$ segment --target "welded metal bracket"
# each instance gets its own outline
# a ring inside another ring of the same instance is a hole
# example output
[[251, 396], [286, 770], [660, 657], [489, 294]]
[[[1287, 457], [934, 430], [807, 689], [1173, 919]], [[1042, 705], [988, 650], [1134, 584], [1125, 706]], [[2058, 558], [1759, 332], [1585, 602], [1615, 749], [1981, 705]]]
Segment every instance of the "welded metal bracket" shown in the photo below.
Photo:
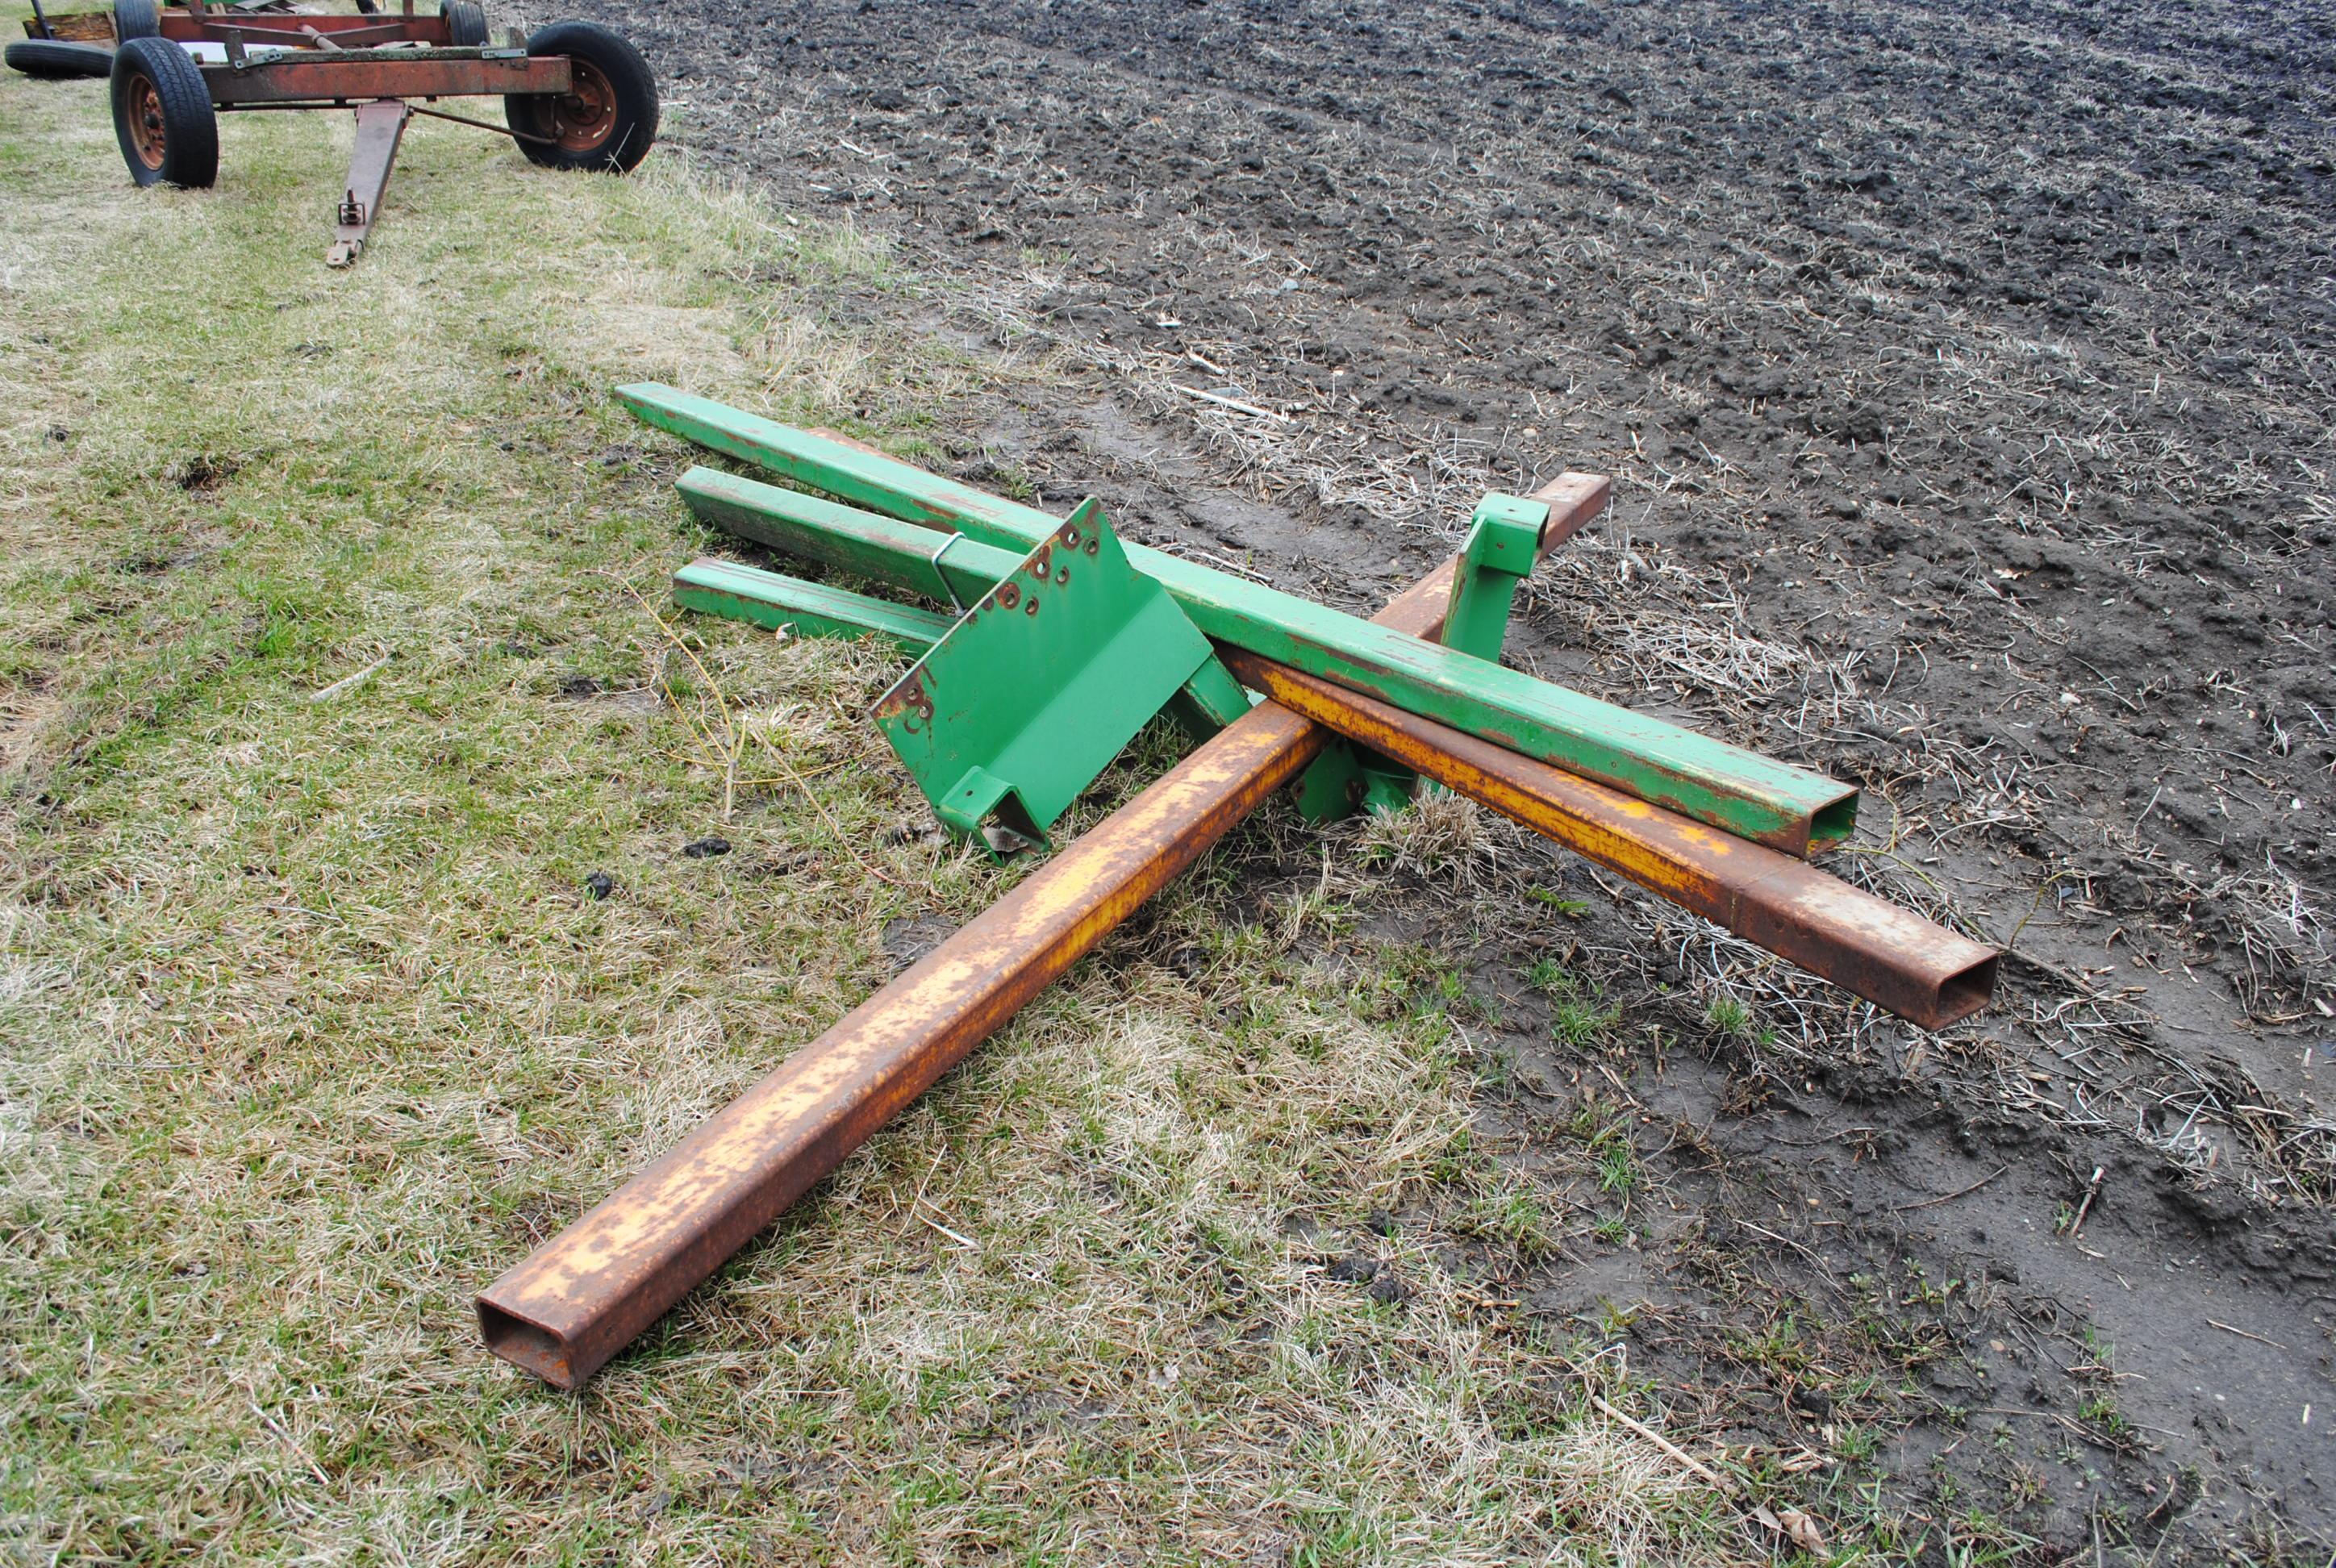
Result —
[[1194, 705], [1210, 719], [1247, 711], [1247, 696], [1163, 586], [1133, 568], [1096, 500], [1089, 498], [976, 603], [877, 704], [873, 717], [947, 827], [981, 839], [1000, 857], [1045, 842], [1046, 831], [1132, 739], [1189, 682], [1200, 696]]
[[1399, 811], [1412, 797], [1418, 776], [1410, 770], [1350, 743], [1341, 736], [1333, 736], [1290, 788], [1290, 801], [1304, 820], [1318, 824], [1337, 821], [1357, 813], [1375, 813]]
[[[1478, 503], [1463, 552], [1455, 559], [1450, 599], [1440, 639], [1445, 646], [1498, 662], [1517, 585], [1533, 570], [1551, 509], [1547, 502], [1492, 492]], [[1291, 800], [1303, 818], [1315, 824], [1335, 821], [1358, 811], [1377, 813], [1399, 810], [1414, 794], [1418, 780], [1411, 769], [1340, 739], [1332, 740], [1291, 788]]]
[[1500, 492], [1489, 492], [1478, 502], [1455, 573], [1442, 639], [1445, 646], [1496, 663], [1500, 657], [1517, 585], [1529, 576], [1538, 558], [1542, 533], [1552, 510], [1547, 503]]

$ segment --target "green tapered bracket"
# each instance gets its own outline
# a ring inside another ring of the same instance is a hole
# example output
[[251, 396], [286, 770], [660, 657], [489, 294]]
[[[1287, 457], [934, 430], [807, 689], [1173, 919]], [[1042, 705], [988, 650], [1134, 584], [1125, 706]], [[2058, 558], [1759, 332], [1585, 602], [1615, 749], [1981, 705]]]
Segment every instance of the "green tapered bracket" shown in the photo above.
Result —
[[1447, 647], [1497, 663], [1518, 584], [1530, 575], [1537, 560], [1540, 537], [1551, 511], [1546, 503], [1492, 492], [1479, 502], [1461, 555], [1441, 640]]
[[[793, 632], [797, 636], [856, 640], [873, 635], [912, 657], [921, 657], [945, 637], [955, 623], [947, 616], [811, 582], [781, 573], [707, 557], [676, 570], [673, 582], [674, 601], [683, 609]], [[1293, 803], [1306, 820], [1319, 823], [1339, 820], [1358, 811], [1397, 811], [1409, 799], [1415, 774], [1334, 736], [1290, 788]], [[1248, 699], [1217, 660], [1202, 666], [1169, 701], [1166, 711], [1197, 743], [1246, 711]], [[958, 808], [989, 810], [995, 803], [977, 780]]]
[[1212, 717], [1246, 711], [1247, 696], [1159, 582], [1134, 570], [1097, 502], [1090, 497], [988, 590], [876, 705], [874, 719], [947, 827], [981, 839], [1000, 856], [1045, 841], [1046, 831], [1149, 721], [1190, 683], [1198, 692], [1193, 705]]

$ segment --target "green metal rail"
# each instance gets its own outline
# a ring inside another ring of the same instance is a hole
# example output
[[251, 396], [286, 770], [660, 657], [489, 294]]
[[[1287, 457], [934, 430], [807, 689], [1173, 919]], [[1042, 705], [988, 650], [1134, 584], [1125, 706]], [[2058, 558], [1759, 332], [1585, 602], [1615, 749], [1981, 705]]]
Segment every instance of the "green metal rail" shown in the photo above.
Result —
[[855, 639], [873, 633], [904, 654], [919, 657], [944, 637], [953, 624], [951, 618], [910, 606], [901, 606], [776, 573], [715, 560], [699, 560], [676, 571], [673, 586], [675, 600], [682, 608], [773, 628], [789, 628], [801, 636]]
[[[1163, 584], [1202, 631], [1219, 641], [1318, 676], [1742, 836], [1799, 855], [1846, 836], [1854, 825], [1857, 793], [1850, 786], [1439, 645], [1402, 635], [1300, 599], [1139, 546], [1127, 547], [1131, 563]], [[615, 396], [644, 421], [694, 442], [894, 518], [968, 537], [1018, 557], [1060, 526], [1056, 518], [834, 439], [792, 428], [657, 384], [618, 387]], [[956, 545], [943, 558], [950, 567], [969, 545]]]

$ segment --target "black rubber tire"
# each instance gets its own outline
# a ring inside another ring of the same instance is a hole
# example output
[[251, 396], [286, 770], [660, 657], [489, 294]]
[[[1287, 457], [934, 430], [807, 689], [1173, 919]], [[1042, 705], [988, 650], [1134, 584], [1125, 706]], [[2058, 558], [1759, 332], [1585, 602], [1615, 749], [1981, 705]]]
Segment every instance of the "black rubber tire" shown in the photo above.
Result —
[[[590, 146], [547, 145], [544, 141], [520, 140], [518, 144], [528, 160], [545, 167], [627, 173], [643, 160], [654, 143], [660, 113], [655, 76], [641, 54], [619, 34], [595, 23], [569, 21], [550, 24], [529, 37], [526, 52], [531, 56], [567, 55], [578, 63], [580, 73], [596, 73], [608, 96], [611, 122]], [[543, 95], [506, 95], [506, 123], [521, 135], [557, 139], [571, 125], [575, 111], [588, 101], [578, 95], [559, 99]]]
[[[130, 39], [114, 53], [111, 75], [111, 100], [118, 142], [134, 182], [142, 187], [163, 183], [191, 189], [208, 188], [217, 180], [219, 149], [217, 117], [200, 71], [179, 44], [158, 37]], [[153, 116], [141, 126], [133, 124], [134, 105], [141, 102]], [[152, 143], [157, 131], [160, 139], [159, 158], [151, 160], [141, 145]]]
[[41, 79], [102, 78], [111, 72], [112, 52], [102, 46], [74, 42], [41, 39], [29, 39], [8, 44], [1, 53], [7, 66], [26, 75]]
[[161, 35], [160, 7], [156, 0], [113, 0], [112, 18], [117, 42], [126, 42], [133, 38]]
[[442, 15], [448, 26], [450, 46], [468, 48], [483, 47], [489, 43], [489, 32], [482, 5], [476, 0], [443, 0]]

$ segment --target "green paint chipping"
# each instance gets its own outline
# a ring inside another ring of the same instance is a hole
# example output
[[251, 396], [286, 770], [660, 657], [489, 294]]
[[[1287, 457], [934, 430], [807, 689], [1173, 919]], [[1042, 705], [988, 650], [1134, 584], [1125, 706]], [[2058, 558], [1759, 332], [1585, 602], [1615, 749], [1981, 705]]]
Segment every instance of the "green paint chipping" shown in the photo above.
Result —
[[[1845, 836], [1854, 821], [1856, 791], [1831, 779], [1494, 664], [1144, 547], [1126, 551], [1134, 569], [1161, 581], [1202, 633], [1596, 780], [1733, 833], [1800, 855]], [[648, 424], [877, 511], [1007, 548], [1027, 548], [1051, 532], [1057, 521], [1044, 512], [874, 454], [651, 382], [618, 387], [618, 400]]]

